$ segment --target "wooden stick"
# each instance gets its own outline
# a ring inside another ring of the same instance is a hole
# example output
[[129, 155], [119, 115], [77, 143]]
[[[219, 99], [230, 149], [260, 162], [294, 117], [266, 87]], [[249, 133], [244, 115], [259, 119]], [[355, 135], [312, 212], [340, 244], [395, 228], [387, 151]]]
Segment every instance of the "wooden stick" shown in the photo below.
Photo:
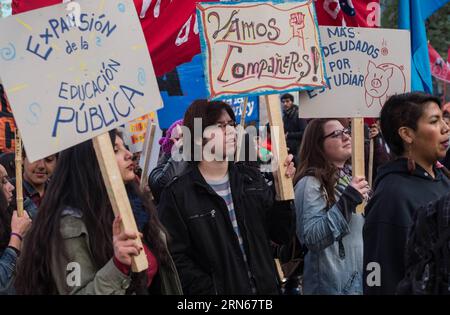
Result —
[[276, 258], [274, 259], [278, 275], [279, 275], [279, 278], [281, 282], [285, 282], [287, 280], [282, 269], [281, 264], [278, 258]]
[[[144, 191], [145, 185], [146, 185], [148, 181], [147, 174], [149, 165], [151, 158], [151, 152], [153, 145], [154, 139], [155, 137], [156, 125], [149, 120], [142, 152], [144, 155], [145, 160], [144, 161], [144, 166], [141, 177], [140, 186], [141, 191]], [[142, 158], [142, 153], [141, 156]]]
[[374, 153], [374, 138], [370, 139], [369, 152], [369, 157], [368, 176], [368, 182], [370, 187], [372, 188], [373, 176], [373, 171]]
[[244, 147], [243, 141], [245, 141], [244, 137], [245, 135], [245, 129], [244, 131], [245, 125], [245, 120], [247, 108], [248, 101], [248, 97], [245, 97], [244, 100], [242, 111], [241, 110], [240, 128], [238, 128], [237, 142], [236, 155], [236, 162], [240, 161], [241, 153], [243, 145]]
[[[351, 125], [352, 133], [352, 168], [353, 176], [365, 176], [364, 161], [364, 123], [363, 118], [352, 118], [352, 127]], [[364, 203], [361, 204], [356, 207], [356, 213], [364, 213]]]
[[[126, 191], [125, 186], [120, 173], [114, 153], [112, 144], [108, 133], [105, 133], [96, 137], [92, 140], [108, 194], [115, 216], [121, 215], [122, 221], [122, 229], [131, 232], [139, 233]], [[144, 251], [142, 250], [138, 256], [134, 256], [132, 260], [132, 271], [139, 272], [148, 269], [148, 262]], [[138, 245], [142, 247], [142, 243], [140, 238], [137, 239]]]
[[[275, 185], [277, 196], [280, 200], [293, 200], [294, 196], [293, 183], [291, 178], [287, 178], [285, 175], [287, 167], [283, 165], [288, 155], [283, 123], [281, 113], [281, 109], [280, 100], [278, 95], [268, 95], [266, 98], [266, 103], [271, 132], [271, 136], [272, 150], [274, 159], [274, 163], [277, 163], [276, 167], [277, 171], [274, 173]], [[279, 132], [275, 132], [274, 128], [278, 128]]]
[[17, 212], [19, 217], [22, 217], [24, 215], [23, 200], [22, 167], [22, 143], [20, 133], [18, 129], [16, 129], [15, 136], [15, 161], [16, 183], [16, 194]]

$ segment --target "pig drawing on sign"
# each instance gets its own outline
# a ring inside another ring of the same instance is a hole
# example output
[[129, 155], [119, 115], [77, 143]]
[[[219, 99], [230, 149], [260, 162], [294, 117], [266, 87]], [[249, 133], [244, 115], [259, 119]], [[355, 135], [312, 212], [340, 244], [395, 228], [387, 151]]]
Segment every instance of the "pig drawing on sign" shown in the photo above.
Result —
[[406, 82], [403, 70], [403, 66], [398, 66], [391, 63], [384, 63], [377, 66], [373, 61], [369, 61], [367, 68], [367, 72], [364, 83], [365, 91], [365, 99], [367, 107], [371, 107], [375, 103], [382, 106], [389, 96], [398, 93], [402, 93], [406, 91]]

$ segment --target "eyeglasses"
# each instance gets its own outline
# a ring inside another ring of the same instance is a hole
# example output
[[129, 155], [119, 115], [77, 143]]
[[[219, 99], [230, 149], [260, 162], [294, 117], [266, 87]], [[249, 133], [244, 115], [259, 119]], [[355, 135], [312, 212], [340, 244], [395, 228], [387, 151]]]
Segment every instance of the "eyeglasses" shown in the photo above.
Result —
[[349, 137], [351, 136], [351, 131], [347, 128], [340, 130], [336, 130], [329, 134], [323, 137], [323, 139], [325, 139], [329, 137], [334, 138], [334, 139], [337, 138], [341, 137], [342, 138], [344, 134]]
[[220, 122], [215, 125], [223, 130], [225, 130], [227, 126], [229, 126], [235, 128], [237, 125], [235, 121], [229, 120], [231, 121], [225, 122]]

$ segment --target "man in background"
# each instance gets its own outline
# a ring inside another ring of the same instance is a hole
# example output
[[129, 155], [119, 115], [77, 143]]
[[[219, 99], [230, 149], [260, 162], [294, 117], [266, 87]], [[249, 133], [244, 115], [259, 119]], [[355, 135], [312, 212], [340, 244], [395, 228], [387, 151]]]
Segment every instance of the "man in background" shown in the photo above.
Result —
[[281, 96], [281, 102], [283, 106], [283, 122], [287, 145], [289, 153], [294, 156], [294, 162], [297, 166], [298, 160], [297, 155], [300, 147], [303, 135], [307, 125], [306, 119], [299, 118], [299, 110], [298, 106], [294, 104], [294, 96], [288, 93]]

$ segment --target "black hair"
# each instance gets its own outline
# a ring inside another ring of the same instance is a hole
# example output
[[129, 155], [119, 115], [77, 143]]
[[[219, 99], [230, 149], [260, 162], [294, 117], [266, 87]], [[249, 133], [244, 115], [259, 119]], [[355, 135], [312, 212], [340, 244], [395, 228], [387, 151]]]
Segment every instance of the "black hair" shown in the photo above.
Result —
[[7, 173], [10, 178], [14, 178], [16, 176], [15, 171], [15, 153], [11, 152], [0, 153], [0, 164], [4, 166]]
[[[230, 105], [222, 101], [209, 101], [205, 99], [200, 99], [194, 101], [188, 108], [185, 113], [183, 120], [183, 125], [189, 129], [191, 136], [190, 142], [190, 146], [184, 146], [184, 150], [189, 154], [190, 152], [191, 161], [194, 161], [194, 154], [196, 146], [201, 146], [200, 144], [196, 144], [195, 134], [194, 131], [194, 123], [196, 118], [200, 118], [202, 125], [201, 135], [203, 138], [203, 133], [207, 127], [215, 124], [218, 120], [224, 111], [226, 111], [232, 120], [235, 121], [235, 115], [233, 110]], [[190, 149], [191, 151], [186, 151]]]
[[[52, 259], [66, 254], [60, 228], [62, 212], [69, 207], [81, 211], [83, 221], [89, 234], [90, 248], [94, 249], [92, 253], [93, 262], [98, 269], [102, 268], [114, 255], [112, 239], [112, 224], [114, 216], [92, 142], [89, 140], [63, 151], [59, 156], [58, 162], [52, 180], [47, 188], [46, 193], [37, 214], [24, 242], [21, 257], [17, 267], [16, 289], [19, 294], [57, 294], [54, 278], [55, 272], [52, 268]], [[144, 229], [144, 241], [150, 248], [158, 261], [166, 262], [168, 255], [165, 250], [165, 245], [161, 237], [162, 227], [157, 217], [155, 206], [150, 202], [149, 198], [145, 198], [140, 194], [136, 182], [125, 186], [140, 196], [144, 208], [149, 214], [149, 220]], [[111, 131], [110, 135], [113, 145], [117, 135], [116, 131]]]
[[417, 124], [424, 111], [430, 102], [435, 102], [440, 108], [441, 104], [439, 98], [431, 95], [420, 92], [410, 92], [412, 93], [397, 94], [390, 97], [385, 103], [380, 114], [380, 119], [381, 131], [384, 138], [389, 147], [396, 156], [401, 156], [405, 151], [404, 143], [398, 132], [401, 127], [408, 127], [414, 130], [417, 130]]
[[288, 93], [285, 94], [284, 93], [281, 97], [282, 102], [283, 100], [288, 99], [292, 101], [293, 103], [294, 99], [294, 98], [292, 94]]

